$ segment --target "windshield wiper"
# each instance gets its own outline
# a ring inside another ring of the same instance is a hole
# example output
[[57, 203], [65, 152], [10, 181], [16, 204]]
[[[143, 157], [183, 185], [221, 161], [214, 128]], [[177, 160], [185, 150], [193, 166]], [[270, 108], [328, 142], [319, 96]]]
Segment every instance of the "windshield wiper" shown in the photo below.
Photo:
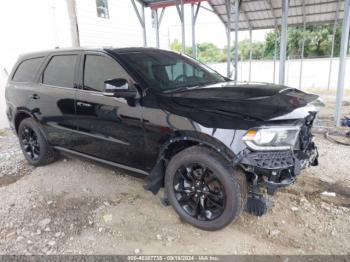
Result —
[[180, 91], [187, 90], [188, 86], [184, 86], [186, 87], [181, 87], [170, 89], [163, 91], [165, 93], [169, 93], [176, 92]]
[[171, 89], [164, 91], [165, 93], [169, 93], [182, 91], [187, 90], [194, 89], [201, 86], [205, 85], [207, 84], [204, 84], [202, 85], [185, 86]]
[[208, 82], [204, 82], [206, 83], [201, 83], [193, 85], [189, 85], [185, 86], [172, 89], [171, 89], [164, 91], [166, 93], [177, 92], [185, 90], [190, 90], [198, 88], [204, 86], [220, 83], [221, 82], [212, 82], [214, 83]]

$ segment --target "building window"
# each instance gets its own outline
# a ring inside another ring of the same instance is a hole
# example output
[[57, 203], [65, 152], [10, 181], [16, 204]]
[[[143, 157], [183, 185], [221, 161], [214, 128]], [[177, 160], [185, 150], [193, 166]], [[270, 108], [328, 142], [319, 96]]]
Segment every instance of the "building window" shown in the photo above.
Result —
[[108, 4], [108, 0], [96, 0], [96, 4], [97, 12], [98, 17], [103, 18], [109, 19], [109, 13]]

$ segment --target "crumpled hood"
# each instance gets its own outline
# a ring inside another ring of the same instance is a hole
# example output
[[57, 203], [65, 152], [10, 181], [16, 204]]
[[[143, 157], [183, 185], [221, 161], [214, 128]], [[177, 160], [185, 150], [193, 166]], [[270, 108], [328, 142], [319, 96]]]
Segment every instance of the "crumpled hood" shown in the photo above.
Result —
[[160, 95], [159, 100], [161, 107], [171, 112], [188, 117], [206, 126], [226, 128], [233, 125], [227, 123], [233, 120], [237, 120], [254, 122], [258, 121], [264, 122], [290, 113], [294, 110], [298, 108], [304, 107], [319, 97], [317, 95], [309, 94], [296, 89], [270, 84], [253, 84], [235, 85], [231, 82], [224, 83], [188, 90]]

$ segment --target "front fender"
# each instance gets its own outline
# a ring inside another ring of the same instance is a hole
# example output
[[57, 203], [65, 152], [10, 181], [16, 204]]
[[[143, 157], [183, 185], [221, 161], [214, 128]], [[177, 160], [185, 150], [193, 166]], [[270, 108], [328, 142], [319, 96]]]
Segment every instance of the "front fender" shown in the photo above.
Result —
[[167, 164], [170, 160], [172, 156], [186, 148], [196, 145], [199, 145], [210, 148], [215, 151], [228, 161], [227, 162], [233, 166], [233, 167], [239, 162], [240, 156], [236, 156], [233, 151], [222, 142], [217, 139], [206, 134], [197, 132], [189, 131], [181, 131], [183, 132], [178, 132], [172, 137], [167, 140], [163, 145], [160, 150], [156, 164], [150, 173], [147, 179], [146, 184], [144, 187], [145, 189], [150, 191], [154, 194], [157, 194], [160, 188], [164, 186], [164, 176]]
[[162, 159], [167, 159], [167, 152], [170, 148], [175, 147], [177, 143], [182, 143], [190, 145], [200, 145], [205, 146], [212, 149], [220, 154], [227, 160], [230, 162], [234, 159], [235, 155], [233, 151], [222, 142], [215, 138], [208, 135], [204, 133], [195, 132], [191, 131], [181, 131], [183, 132], [178, 132], [172, 137], [167, 140], [162, 146], [158, 156], [158, 161]]

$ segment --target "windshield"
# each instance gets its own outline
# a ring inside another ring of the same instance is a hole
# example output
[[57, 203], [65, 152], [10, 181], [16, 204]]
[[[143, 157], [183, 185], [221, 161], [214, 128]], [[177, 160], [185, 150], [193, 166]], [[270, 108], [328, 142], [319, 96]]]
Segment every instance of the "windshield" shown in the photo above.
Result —
[[146, 83], [148, 87], [161, 91], [172, 91], [211, 84], [225, 81], [225, 78], [213, 70], [203, 66], [195, 60], [175, 53], [159, 50], [144, 50], [140, 51], [136, 51], [123, 53], [119, 53], [120, 57], [126, 65]]

